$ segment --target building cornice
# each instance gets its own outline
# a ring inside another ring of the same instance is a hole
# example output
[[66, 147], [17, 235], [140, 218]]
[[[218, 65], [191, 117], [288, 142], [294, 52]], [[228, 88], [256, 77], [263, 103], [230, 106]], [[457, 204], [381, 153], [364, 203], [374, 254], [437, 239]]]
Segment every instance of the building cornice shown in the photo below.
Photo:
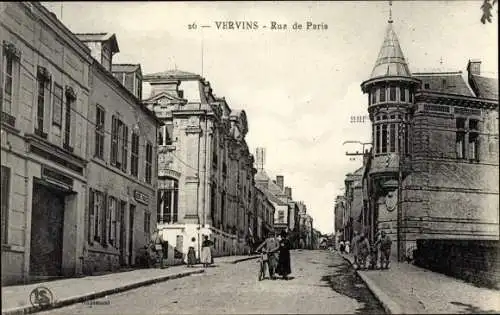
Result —
[[48, 26], [54, 31], [59, 30], [66, 35], [61, 38], [76, 52], [83, 58], [87, 60], [87, 62], [91, 62], [92, 58], [90, 53], [90, 49], [81, 41], [61, 22], [57, 18], [54, 13], [50, 12], [47, 8], [38, 2], [28, 2], [32, 5], [38, 9], [42, 17], [41, 21]]
[[437, 92], [431, 92], [419, 90], [415, 95], [415, 102], [426, 102], [436, 104], [443, 104], [457, 106], [462, 106], [466, 105], [474, 108], [478, 108], [493, 109], [498, 108], [498, 100], [486, 99], [479, 98], [471, 96], [467, 96], [454, 94]]

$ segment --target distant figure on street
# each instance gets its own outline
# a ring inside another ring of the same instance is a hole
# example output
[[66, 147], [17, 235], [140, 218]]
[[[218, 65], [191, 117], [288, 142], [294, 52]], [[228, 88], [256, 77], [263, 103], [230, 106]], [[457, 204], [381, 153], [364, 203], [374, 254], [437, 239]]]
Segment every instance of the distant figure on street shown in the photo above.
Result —
[[272, 234], [271, 236], [266, 239], [256, 248], [256, 252], [262, 251], [264, 254], [264, 265], [266, 263], [269, 274], [270, 279], [275, 280], [275, 274], [278, 262], [277, 254], [279, 250], [279, 242], [276, 234]]
[[381, 240], [381, 232], [380, 230], [376, 232], [374, 245], [375, 255], [375, 266], [377, 269], [380, 268], [381, 256], [381, 250], [380, 246]]
[[344, 241], [340, 241], [339, 246], [340, 253], [342, 253], [342, 255], [345, 251], [345, 245]]
[[291, 246], [290, 242], [287, 238], [287, 233], [284, 231], [282, 231], [280, 236], [281, 238], [279, 242], [279, 257], [277, 269], [277, 273], [281, 276], [282, 276], [284, 280], [288, 280], [288, 275], [291, 274], [290, 250]]
[[380, 245], [381, 253], [381, 268], [384, 269], [389, 269], [390, 267], [390, 257], [392, 242], [391, 238], [383, 231], [381, 233]]
[[194, 267], [194, 266], [196, 263], [196, 257], [195, 248], [196, 244], [195, 243], [196, 240], [193, 236], [191, 239], [191, 243], [188, 250], [187, 259], [187, 267]]
[[357, 231], [354, 231], [354, 237], [352, 238], [352, 242], [351, 247], [354, 258], [354, 264], [358, 266], [359, 266], [359, 260], [358, 262], [359, 256], [359, 244], [360, 237]]
[[362, 233], [359, 238], [357, 248], [358, 246], [358, 260], [360, 269], [365, 269], [366, 267], [367, 258], [369, 257], [370, 253], [370, 244], [368, 240], [363, 233]]
[[348, 255], [350, 252], [350, 243], [351, 242], [347, 241], [345, 243], [345, 251]]
[[208, 267], [212, 262], [212, 258], [211, 247], [213, 244], [214, 243], [210, 240], [209, 239], [207, 235], [205, 235], [202, 243], [201, 262], [202, 263], [204, 268]]

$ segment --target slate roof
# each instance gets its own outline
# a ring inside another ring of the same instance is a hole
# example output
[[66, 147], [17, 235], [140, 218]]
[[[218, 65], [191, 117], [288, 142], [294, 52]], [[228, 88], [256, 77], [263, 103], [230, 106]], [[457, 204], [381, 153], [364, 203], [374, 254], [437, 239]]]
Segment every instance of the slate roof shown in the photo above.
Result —
[[111, 41], [112, 49], [114, 53], [118, 53], [119, 49], [115, 34], [111, 33], [76, 33], [73, 35], [77, 36], [78, 39], [83, 42], [100, 42]]
[[180, 78], [178, 79], [187, 78], [194, 78], [198, 79], [202, 77], [198, 74], [193, 73], [185, 71], [175, 69], [173, 70], [169, 70], [145, 75], [144, 77], [145, 79], [160, 78], [173, 78], [171, 79]]
[[[474, 96], [474, 95], [462, 76], [462, 72], [458, 71], [459, 72], [438, 72], [418, 73], [414, 73], [412, 76], [422, 81], [420, 88], [422, 90], [426, 90], [459, 95], [468, 96]], [[428, 85], [428, 88], [425, 86]]]
[[140, 64], [112, 64], [112, 72], [128, 72], [126, 73], [134, 72], [138, 69], [140, 68]]
[[410, 77], [411, 73], [401, 49], [398, 38], [394, 30], [392, 21], [389, 21], [387, 26], [385, 38], [370, 77], [371, 79], [386, 76], [399, 76]]
[[499, 96], [498, 79], [493, 78], [489, 78], [476, 75], [472, 75], [471, 78], [476, 88], [477, 97], [489, 99], [494, 99], [498, 100]]

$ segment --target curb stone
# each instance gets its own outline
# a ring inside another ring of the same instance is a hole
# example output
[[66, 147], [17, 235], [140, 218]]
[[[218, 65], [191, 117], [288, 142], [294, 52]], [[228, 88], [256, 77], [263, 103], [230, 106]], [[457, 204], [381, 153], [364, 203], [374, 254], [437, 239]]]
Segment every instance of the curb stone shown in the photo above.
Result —
[[149, 285], [161, 282], [184, 277], [196, 274], [204, 273], [205, 269], [199, 269], [201, 270], [188, 271], [147, 280], [129, 284], [115, 288], [94, 292], [53, 301], [50, 305], [42, 306], [37, 306], [27, 305], [6, 310], [2, 310], [2, 315], [7, 315], [28, 314], [58, 308], [99, 298], [105, 297], [109, 295], [114, 294]]
[[[382, 305], [385, 311], [389, 314], [405, 314], [399, 304], [395, 302], [385, 293], [370, 279], [368, 277], [357, 270], [355, 270], [356, 274], [361, 278], [368, 288], [376, 298]], [[350, 259], [343, 255], [339, 255], [343, 258], [352, 265], [352, 263]]]

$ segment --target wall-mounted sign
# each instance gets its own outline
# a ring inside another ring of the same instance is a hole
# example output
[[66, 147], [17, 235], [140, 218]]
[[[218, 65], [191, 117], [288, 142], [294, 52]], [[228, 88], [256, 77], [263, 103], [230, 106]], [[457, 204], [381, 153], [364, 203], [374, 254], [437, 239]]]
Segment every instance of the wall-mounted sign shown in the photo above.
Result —
[[149, 196], [137, 190], [135, 190], [134, 193], [134, 198], [137, 202], [142, 203], [146, 205], [148, 205], [149, 201]]

